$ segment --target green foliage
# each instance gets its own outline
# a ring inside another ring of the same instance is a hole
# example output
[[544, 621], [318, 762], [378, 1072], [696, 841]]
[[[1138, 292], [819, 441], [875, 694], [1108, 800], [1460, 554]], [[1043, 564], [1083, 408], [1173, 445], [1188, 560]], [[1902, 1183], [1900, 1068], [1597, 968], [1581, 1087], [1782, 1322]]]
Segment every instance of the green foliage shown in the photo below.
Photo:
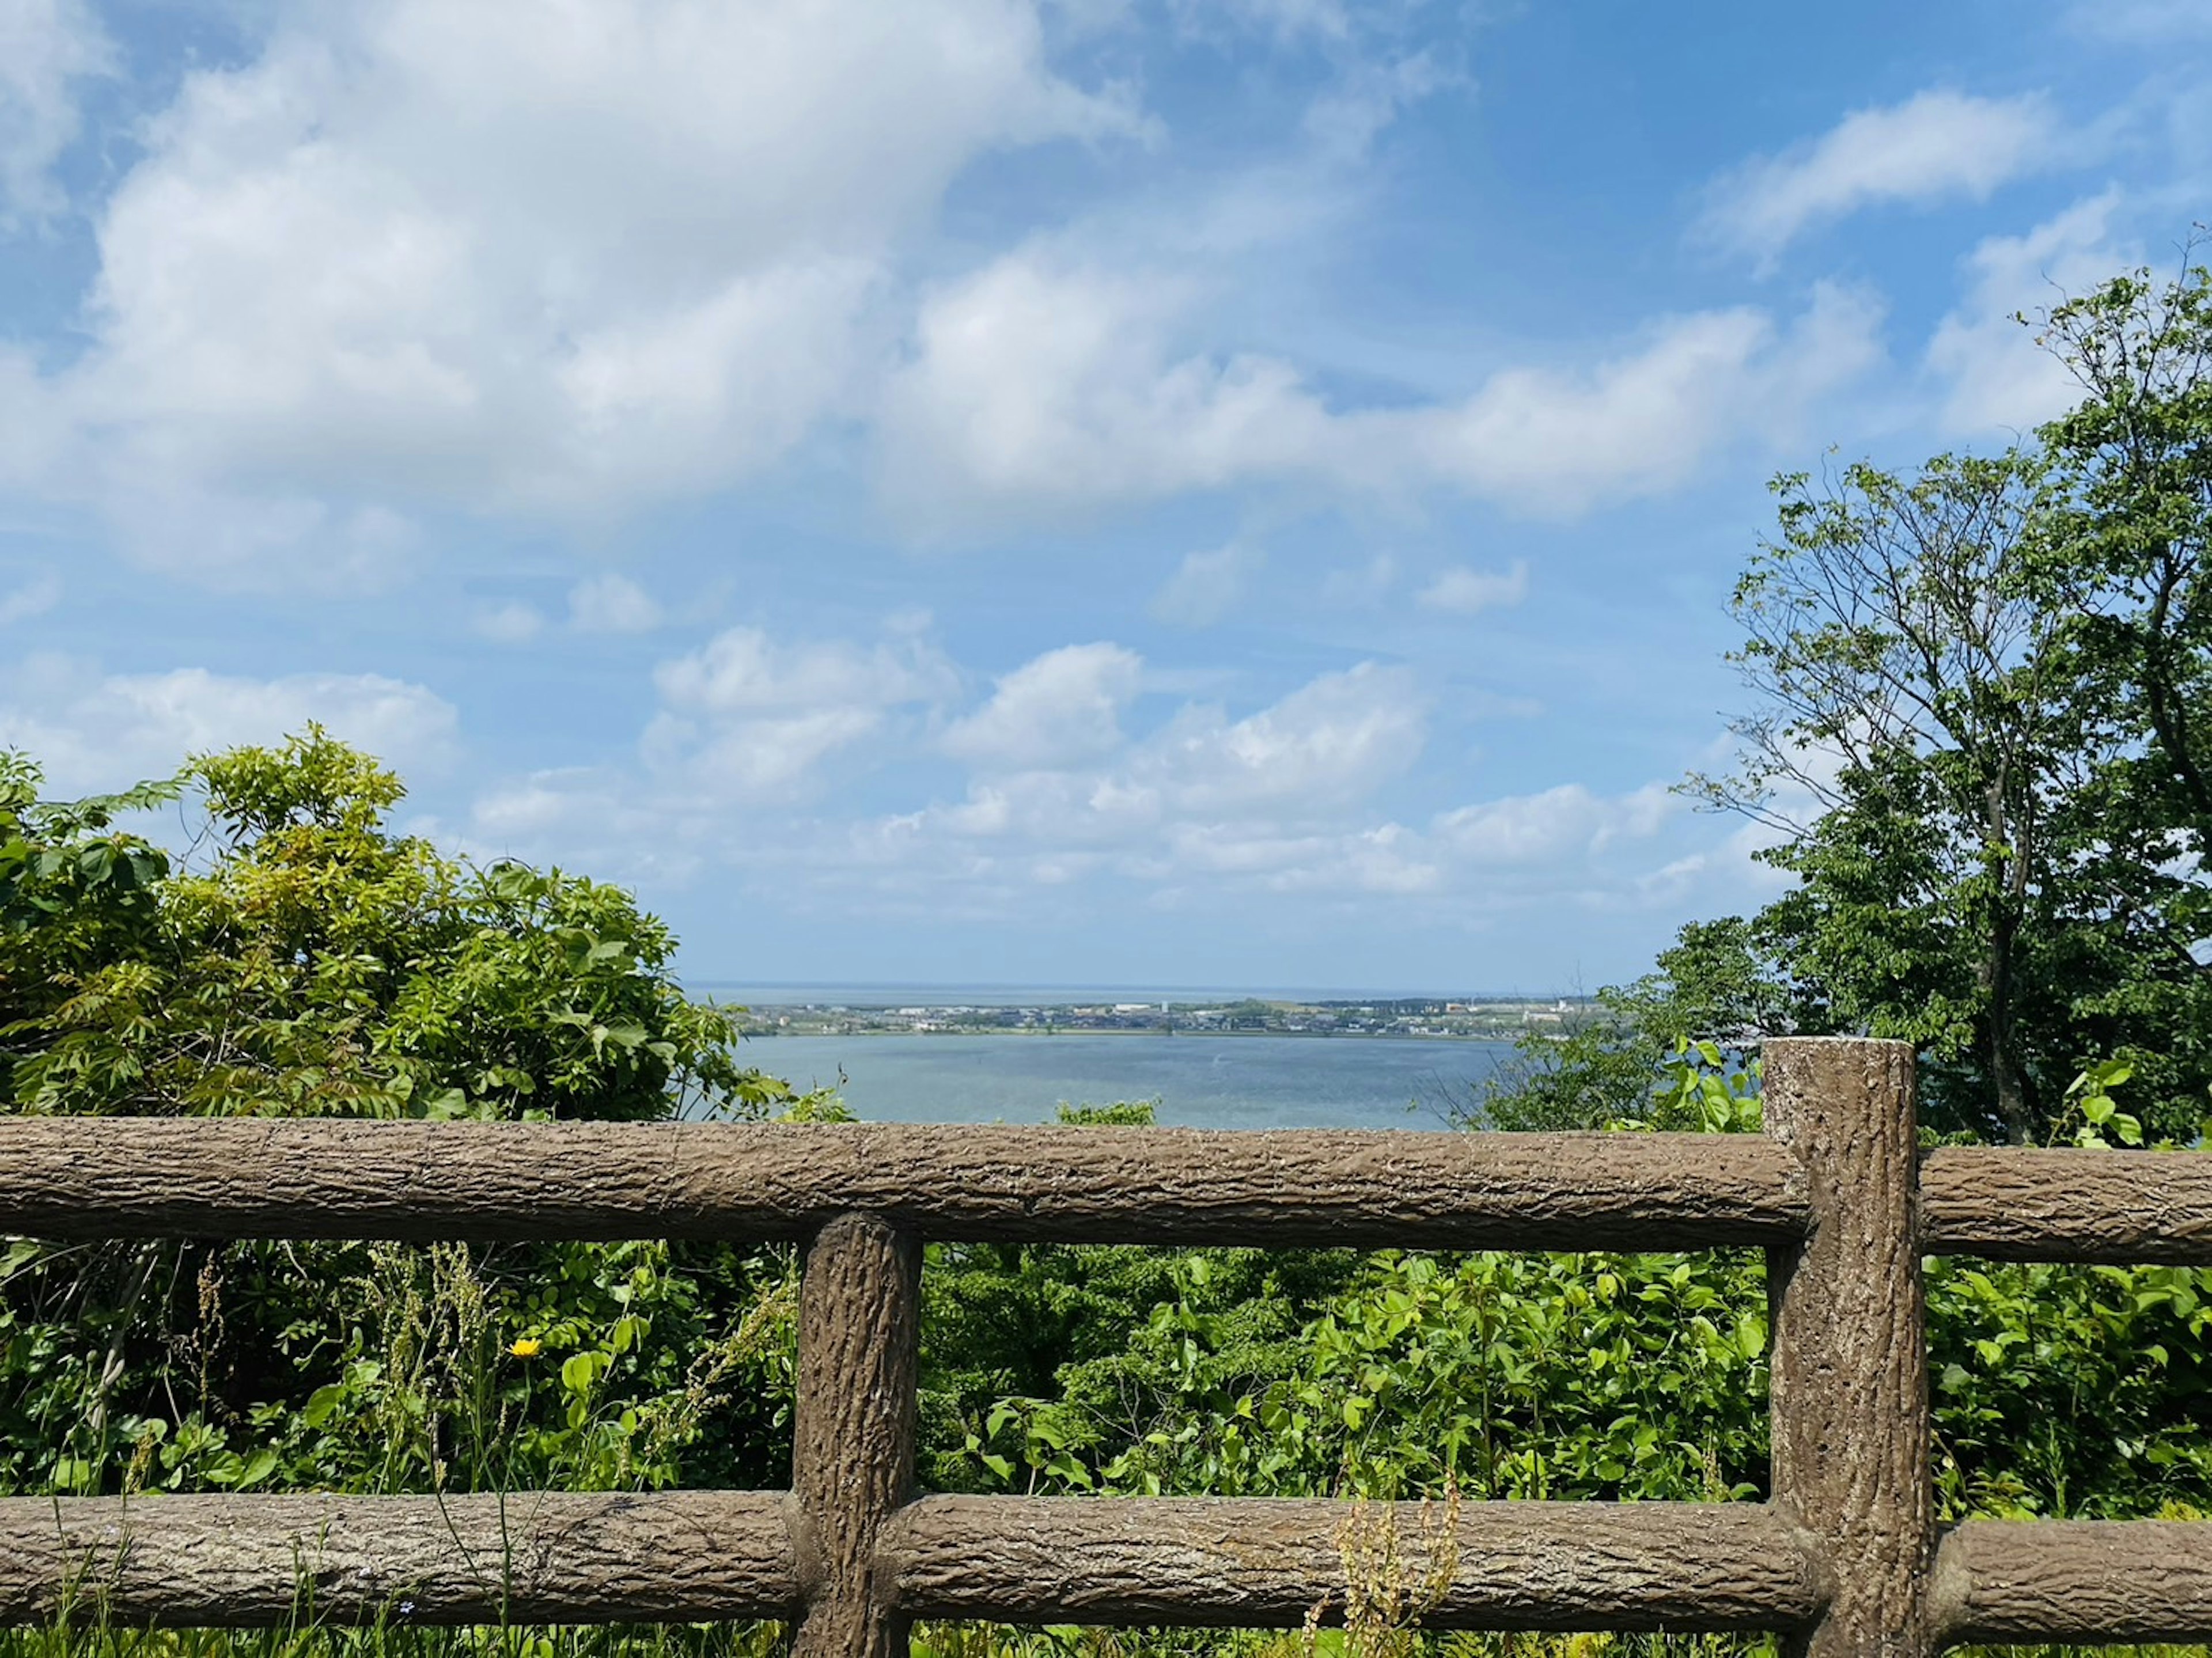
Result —
[[2100, 1059], [2131, 1067], [2146, 1133], [2194, 1138], [2212, 1080], [2212, 976], [2201, 958], [2212, 920], [2212, 272], [2193, 266], [2167, 283], [2133, 272], [2046, 313], [2039, 338], [2075, 376], [2083, 400], [2021, 448], [1993, 458], [1939, 456], [1909, 473], [1853, 464], [1817, 485], [1804, 473], [1778, 479], [1778, 531], [1753, 557], [1733, 601], [1746, 638], [1735, 657], [1754, 695], [1734, 776], [1692, 780], [1693, 793], [1765, 823], [1775, 839], [1759, 856], [1795, 878], [1794, 888], [1750, 920], [1747, 932], [1778, 1003], [1762, 1029], [1862, 1032], [1911, 1041], [1923, 1056], [1924, 1118], [1946, 1129], [2033, 1143], [2070, 1111], [2067, 1081]]
[[[686, 1108], [835, 1119], [833, 1097], [803, 1097], [734, 1064], [728, 1012], [688, 1003], [666, 970], [673, 940], [618, 890], [506, 865], [477, 871], [386, 828], [398, 780], [317, 732], [285, 747], [199, 760], [177, 780], [108, 800], [42, 806], [27, 764], [0, 773], [0, 985], [12, 1109], [644, 1118]], [[936, 1244], [927, 1258], [922, 1391], [925, 1484], [981, 1491], [1726, 1500], [1759, 1497], [1766, 1482], [1765, 1262], [1751, 1254], [1418, 1254]], [[301, 1246], [266, 1243], [60, 1249], [10, 1241], [0, 1254], [0, 1488], [21, 1492], [779, 1485], [786, 1479], [797, 1296], [792, 1254], [700, 1245]], [[2212, 1509], [2212, 1272], [1941, 1262], [1928, 1267], [1938, 1491], [1944, 1515], [2129, 1516]], [[1482, 1107], [1501, 1126], [1744, 1133], [1759, 1128], [1756, 1039], [1829, 1005], [1764, 955], [1778, 934], [1763, 920], [1690, 927], [1648, 980], [1603, 995], [1590, 1024], [1528, 1044], [1528, 1069]], [[1762, 1649], [1745, 1641], [1413, 1636], [1404, 1628], [1425, 1589], [1395, 1575], [1388, 1538], [1345, 1540], [1348, 1631], [1272, 1636], [925, 1627], [919, 1652], [959, 1655], [1574, 1655]], [[88, 1625], [0, 1637], [0, 1658], [72, 1653], [580, 1658], [774, 1652], [772, 1628], [140, 1635]], [[2160, 1127], [2136, 1059], [2084, 1061], [2053, 1094], [2047, 1136], [2132, 1156]], [[197, 799], [207, 825], [181, 859], [115, 827], [125, 812]], [[1062, 1110], [1074, 1124], [1147, 1125], [1143, 1104]]]
[[1717, 1042], [1735, 1049], [1785, 1019], [1784, 998], [1772, 983], [1743, 920], [1685, 925], [1674, 945], [1660, 954], [1655, 972], [1627, 986], [1601, 988], [1593, 1010], [1562, 1031], [1534, 1027], [1519, 1039], [1514, 1057], [1490, 1076], [1447, 1096], [1447, 1114], [1462, 1127], [1537, 1132], [1587, 1129], [1650, 1118], [1655, 1091], [1674, 1079], [1662, 1073], [1690, 1041]]
[[[175, 779], [99, 800], [40, 805], [36, 768], [12, 757], [0, 770], [0, 1043], [9, 1110], [35, 1113], [629, 1119], [828, 1110], [736, 1060], [734, 1011], [686, 999], [670, 972], [673, 937], [620, 889], [506, 863], [478, 869], [387, 827], [404, 789], [387, 768], [314, 729], [282, 746], [200, 757]], [[788, 1254], [653, 1243], [410, 1250], [342, 1244], [119, 1245], [59, 1249], [18, 1241], [0, 1255], [0, 1490], [79, 1492], [295, 1486], [357, 1491], [662, 1485], [688, 1477], [775, 1484], [787, 1429], [793, 1295]], [[182, 859], [116, 826], [125, 814], [190, 799], [203, 817]]]
[[[387, 768], [314, 730], [276, 750], [247, 749], [195, 760], [178, 779], [103, 800], [38, 806], [35, 768], [16, 758], [0, 776], [0, 1055], [13, 1108], [28, 1112], [653, 1119], [678, 1108], [754, 1114], [792, 1102], [790, 1090], [733, 1061], [734, 1012], [687, 1000], [669, 974], [674, 938], [623, 890], [506, 862], [479, 869], [386, 827], [386, 815], [404, 792]], [[191, 792], [205, 812], [194, 857], [178, 868], [150, 841], [112, 829], [120, 812]]]

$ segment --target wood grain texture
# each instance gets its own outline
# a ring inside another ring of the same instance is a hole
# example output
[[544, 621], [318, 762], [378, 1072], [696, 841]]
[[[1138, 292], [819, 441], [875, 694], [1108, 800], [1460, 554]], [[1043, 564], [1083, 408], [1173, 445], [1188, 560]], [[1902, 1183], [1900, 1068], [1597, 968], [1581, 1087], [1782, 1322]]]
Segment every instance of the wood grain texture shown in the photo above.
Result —
[[2212, 1522], [1970, 1521], [1950, 1531], [1941, 1542], [1935, 1570], [1931, 1610], [1940, 1636], [1947, 1642], [2191, 1643], [2212, 1641]]
[[1754, 1630], [1796, 1627], [1812, 1619], [1820, 1602], [1806, 1540], [1770, 1508], [1752, 1504], [1467, 1503], [1449, 1528], [1443, 1506], [1263, 1499], [1012, 1498], [930, 1496], [902, 1510], [884, 1538], [901, 1606], [915, 1615], [998, 1618], [1018, 1621], [1292, 1628], [1319, 1606], [1327, 1622], [1340, 1620], [1349, 1576], [1374, 1571], [1378, 1527], [1390, 1527], [1404, 1575], [1418, 1584], [1435, 1570], [1443, 1592], [1420, 1620], [1430, 1628]]
[[378, 1619], [410, 1623], [685, 1621], [790, 1615], [799, 1603], [799, 1582], [782, 1493], [679, 1492], [647, 1494], [514, 1493], [501, 1497], [152, 1496], [136, 1498], [0, 1499], [0, 1624], [43, 1623], [68, 1606], [80, 1622], [104, 1614], [118, 1624], [247, 1627]]
[[1801, 1235], [1808, 1213], [1797, 1169], [1787, 1154], [1758, 1137], [1293, 1131], [1266, 1132], [906, 1125], [508, 1124], [192, 1120], [20, 1119], [0, 1123], [0, 1233], [67, 1239], [129, 1236], [452, 1238], [806, 1238], [838, 1213], [867, 1212], [933, 1239], [1380, 1247], [1664, 1248], [1766, 1243]]
[[2212, 1154], [1964, 1147], [1934, 1150], [1923, 1155], [1920, 1174], [1923, 1248], [1929, 1253], [2015, 1260], [2212, 1266]]
[[806, 1249], [801, 1291], [793, 1483], [806, 1545], [802, 1562], [808, 1607], [793, 1647], [793, 1658], [905, 1658], [907, 1621], [878, 1556], [878, 1538], [889, 1517], [912, 1496], [915, 1452], [921, 1254], [919, 1242], [875, 1216], [847, 1215], [829, 1223]]
[[1924, 1303], [1916, 1228], [1917, 1135], [1912, 1048], [1902, 1042], [1796, 1038], [1770, 1042], [1763, 1053], [1766, 1132], [1801, 1158], [1809, 1176], [1814, 1230], [1801, 1245], [1771, 1252], [1772, 1485], [1775, 1501], [1821, 1540], [1833, 1596], [1816, 1626], [1785, 1642], [1785, 1650], [1813, 1658], [1918, 1658], [1935, 1650], [1923, 1604], [1923, 1577], [1933, 1556], [1933, 1525]]

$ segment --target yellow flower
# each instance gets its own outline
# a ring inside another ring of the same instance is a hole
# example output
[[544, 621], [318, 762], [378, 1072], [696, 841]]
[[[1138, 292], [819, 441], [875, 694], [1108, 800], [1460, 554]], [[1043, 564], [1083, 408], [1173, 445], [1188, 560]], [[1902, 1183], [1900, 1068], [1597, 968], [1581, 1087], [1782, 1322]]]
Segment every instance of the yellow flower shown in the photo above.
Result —
[[543, 1343], [538, 1339], [532, 1338], [523, 1338], [514, 1341], [509, 1351], [513, 1356], [522, 1358], [528, 1358], [537, 1357], [543, 1350]]

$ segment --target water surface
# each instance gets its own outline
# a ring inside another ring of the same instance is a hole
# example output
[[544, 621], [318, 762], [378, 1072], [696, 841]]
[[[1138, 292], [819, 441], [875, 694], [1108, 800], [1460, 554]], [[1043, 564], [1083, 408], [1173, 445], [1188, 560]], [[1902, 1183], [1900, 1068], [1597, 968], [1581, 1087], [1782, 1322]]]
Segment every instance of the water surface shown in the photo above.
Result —
[[800, 1085], [838, 1085], [850, 1108], [864, 1120], [941, 1122], [1050, 1122], [1059, 1104], [1157, 1100], [1163, 1124], [1212, 1128], [1337, 1127], [1434, 1129], [1447, 1126], [1437, 1108], [1440, 1083], [1458, 1086], [1488, 1074], [1510, 1047], [1503, 1042], [1427, 1039], [1075, 1033], [1048, 1035], [881, 1034], [758, 1038], [744, 1044], [743, 1060]]

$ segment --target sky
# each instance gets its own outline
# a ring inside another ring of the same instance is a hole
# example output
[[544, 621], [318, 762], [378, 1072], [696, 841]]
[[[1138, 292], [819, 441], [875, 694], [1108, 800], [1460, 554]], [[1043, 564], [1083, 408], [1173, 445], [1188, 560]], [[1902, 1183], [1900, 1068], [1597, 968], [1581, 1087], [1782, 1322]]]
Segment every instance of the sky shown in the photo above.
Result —
[[1752, 706], [1730, 665], [1729, 589], [1771, 522], [1775, 472], [2001, 447], [2067, 404], [2065, 377], [2012, 318], [2141, 264], [2170, 273], [2193, 222], [2212, 217], [2212, 4], [2203, 0], [1873, 0], [1847, 7], [1377, 0], [0, 0], [0, 742], [36, 757], [59, 798], [170, 772], [189, 754], [324, 725], [404, 772], [403, 826], [479, 859], [514, 856], [626, 884], [678, 929], [692, 979], [1585, 991], [1638, 974], [1685, 920], [1753, 909], [1780, 890], [1750, 824], [1696, 810], [1673, 786], [1729, 762], [1728, 721]]

